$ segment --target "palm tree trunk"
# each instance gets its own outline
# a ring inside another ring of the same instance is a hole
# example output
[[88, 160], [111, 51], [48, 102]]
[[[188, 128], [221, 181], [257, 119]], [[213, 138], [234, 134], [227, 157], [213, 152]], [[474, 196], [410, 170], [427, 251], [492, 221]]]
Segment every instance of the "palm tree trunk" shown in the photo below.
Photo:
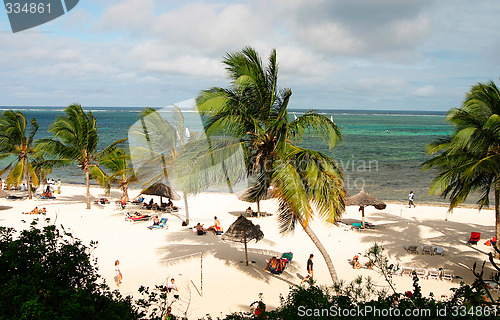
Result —
[[364, 230], [365, 226], [365, 217], [364, 210], [364, 206], [361, 206], [362, 218], [362, 227]]
[[90, 191], [90, 183], [89, 170], [87, 167], [85, 170], [86, 185], [87, 201], [87, 208], [85, 209], [91, 209]]
[[185, 207], [186, 216], [185, 221], [188, 226], [189, 224], [189, 215], [188, 204], [187, 197], [185, 192], [183, 192], [184, 203]]
[[28, 192], [29, 199], [32, 199], [31, 180], [30, 179], [29, 172], [28, 168], [26, 164], [26, 159], [23, 159], [23, 165], [25, 169], [26, 179], [27, 184]]
[[322, 255], [326, 263], [331, 277], [334, 284], [339, 282], [338, 281], [338, 277], [334, 267], [331, 259], [328, 253], [316, 235], [307, 223], [301, 219], [298, 220], [301, 224], [304, 230], [316, 246]]
[[[495, 198], [495, 227], [495, 234], [497, 242], [497, 244], [499, 243], [500, 235], [500, 180], [499, 182], [500, 177], [497, 177], [495, 180], [494, 194]], [[498, 259], [500, 258], [500, 254], [495, 250], [495, 258]]]

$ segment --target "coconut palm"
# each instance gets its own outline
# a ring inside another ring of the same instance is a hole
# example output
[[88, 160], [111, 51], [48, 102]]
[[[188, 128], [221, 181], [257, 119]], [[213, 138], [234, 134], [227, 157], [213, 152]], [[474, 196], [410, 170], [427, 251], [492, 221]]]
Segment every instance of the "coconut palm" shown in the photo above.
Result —
[[[161, 113], [151, 108], [147, 108], [142, 111], [140, 120], [135, 123], [129, 130], [129, 146], [136, 176], [142, 182], [143, 186], [147, 186], [157, 183], [163, 183], [170, 186], [179, 180], [173, 169], [176, 167], [182, 151], [189, 138], [184, 125], [184, 118], [180, 109], [173, 104], [170, 108], [161, 110], [168, 116], [169, 120], [163, 117]], [[189, 214], [187, 198], [187, 191], [183, 190], [186, 218], [185, 222], [189, 224]], [[195, 135], [190, 138], [194, 139]]]
[[[341, 134], [337, 126], [328, 118], [311, 111], [291, 121], [287, 109], [292, 92], [290, 89], [279, 90], [277, 85], [278, 71], [275, 49], [269, 55], [268, 64], [265, 68], [258, 54], [253, 48], [246, 47], [240, 52], [228, 54], [223, 60], [231, 82], [231, 88], [213, 88], [203, 91], [197, 100], [198, 109], [204, 116], [210, 116], [205, 124], [205, 132], [209, 141], [214, 137], [229, 136], [245, 151], [245, 172], [253, 183], [250, 190], [256, 200], [263, 199], [272, 186], [274, 196], [279, 200], [278, 219], [280, 230], [283, 234], [293, 230], [298, 222], [324, 257], [333, 281], [338, 281], [334, 266], [328, 253], [310, 227], [311, 220], [317, 216], [328, 222], [334, 222], [344, 211], [344, 202], [345, 192], [341, 170], [334, 161], [322, 153], [305, 148], [298, 145], [304, 138], [315, 137], [323, 139], [332, 148], [341, 138]], [[212, 142], [212, 158], [217, 158], [220, 149], [229, 150], [227, 143], [223, 148], [214, 147]], [[192, 167], [194, 173], [198, 169], [195, 161]]]
[[0, 157], [15, 156], [15, 159], [0, 171], [0, 176], [9, 171], [6, 181], [7, 185], [12, 185], [19, 186], [24, 179], [26, 179], [28, 190], [29, 199], [32, 199], [32, 195], [31, 184], [38, 186], [39, 182], [35, 170], [34, 162], [36, 158], [33, 142], [34, 137], [38, 129], [38, 122], [33, 118], [28, 126], [26, 116], [21, 112], [17, 111], [8, 110], [4, 112], [0, 118]]
[[135, 176], [131, 163], [130, 156], [127, 151], [119, 148], [112, 148], [102, 155], [98, 162], [98, 165], [90, 167], [90, 176], [94, 179], [106, 190], [106, 194], [109, 195], [110, 189], [112, 184], [117, 184], [122, 191], [122, 197], [128, 198], [128, 185], [138, 179]]
[[427, 154], [437, 154], [424, 163], [424, 170], [435, 168], [439, 170], [439, 174], [432, 180], [431, 192], [441, 194], [444, 198], [448, 197], [450, 202], [450, 211], [465, 201], [472, 192], [479, 192], [479, 198], [478, 202], [480, 209], [490, 204], [490, 192], [493, 191], [495, 207], [496, 225], [496, 237], [500, 239], [500, 102], [500, 91], [493, 81], [486, 83], [479, 83], [473, 86], [467, 94], [461, 108], [455, 108], [448, 111], [447, 121], [454, 125], [454, 132], [449, 136], [435, 141], [427, 146]]
[[[90, 169], [101, 156], [104, 151], [99, 153], [97, 148], [98, 142], [98, 132], [96, 120], [91, 112], [85, 113], [80, 105], [76, 104], [72, 104], [66, 108], [64, 116], [59, 116], [51, 126], [49, 132], [53, 133], [55, 139], [41, 139], [37, 145], [37, 149], [44, 153], [55, 157], [60, 160], [76, 162], [78, 166], [85, 174], [86, 186], [87, 209], [91, 209], [90, 184]], [[124, 141], [125, 140], [119, 140], [110, 145], [105, 151]]]

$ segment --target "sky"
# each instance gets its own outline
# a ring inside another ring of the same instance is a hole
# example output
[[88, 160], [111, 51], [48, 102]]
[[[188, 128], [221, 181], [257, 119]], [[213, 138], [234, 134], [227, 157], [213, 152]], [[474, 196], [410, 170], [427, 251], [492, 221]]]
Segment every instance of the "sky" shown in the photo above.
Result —
[[12, 33], [6, 11], [0, 6], [0, 106], [65, 106], [76, 102], [84, 106], [151, 107], [165, 106], [196, 97], [200, 91], [214, 86], [225, 87], [229, 86], [221, 60], [227, 54], [251, 45], [259, 52], [264, 63], [273, 47], [277, 50], [280, 87], [293, 89], [289, 108], [441, 111], [460, 106], [467, 91], [477, 82], [500, 81], [500, 1], [430, 0], [279, 0], [232, 1], [149, 0], [81, 0], [76, 7], [59, 18], [29, 30]]

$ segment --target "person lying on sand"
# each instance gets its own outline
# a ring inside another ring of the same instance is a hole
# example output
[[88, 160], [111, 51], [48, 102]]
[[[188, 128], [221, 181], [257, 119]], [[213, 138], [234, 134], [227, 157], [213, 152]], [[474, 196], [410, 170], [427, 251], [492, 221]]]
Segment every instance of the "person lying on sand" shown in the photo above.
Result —
[[47, 212], [45, 207], [41, 209], [38, 209], [38, 207], [35, 207], [33, 210], [25, 213], [23, 211], [23, 214], [43, 214]]

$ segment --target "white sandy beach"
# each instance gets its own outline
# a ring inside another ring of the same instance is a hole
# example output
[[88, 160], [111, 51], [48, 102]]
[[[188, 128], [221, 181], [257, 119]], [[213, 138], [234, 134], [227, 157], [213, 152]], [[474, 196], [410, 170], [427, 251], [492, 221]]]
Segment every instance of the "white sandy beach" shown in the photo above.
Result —
[[[119, 191], [113, 190], [109, 198], [112, 204], [102, 205], [93, 204], [91, 210], [85, 210], [84, 186], [63, 185], [62, 192], [55, 200], [14, 200], [0, 199], [0, 225], [19, 229], [28, 228], [31, 220], [44, 216], [23, 214], [36, 206], [48, 208], [46, 217], [70, 230], [87, 245], [93, 240], [98, 242], [98, 246], [91, 254], [98, 259], [99, 271], [112, 290], [118, 288], [113, 280], [115, 260], [119, 260], [124, 278], [119, 290], [124, 295], [139, 296], [137, 289], [142, 285], [153, 287], [157, 284], [165, 284], [170, 277], [175, 277], [180, 293], [180, 299], [172, 305], [174, 314], [197, 318], [210, 314], [214, 317], [249, 309], [249, 304], [258, 299], [259, 293], [263, 293], [264, 301], [270, 309], [279, 306], [279, 294], [286, 295], [290, 285], [299, 284], [306, 271], [306, 260], [312, 252], [315, 256], [314, 263], [315, 278], [319, 284], [330, 285], [331, 281], [326, 265], [321, 255], [307, 235], [298, 226], [295, 233], [283, 236], [278, 233], [275, 215], [252, 219], [253, 223], [260, 225], [264, 234], [264, 240], [249, 243], [249, 266], [245, 266], [243, 244], [222, 242], [220, 237], [210, 234], [198, 236], [187, 227], [182, 227], [180, 218], [172, 214], [164, 213], [159, 215], [168, 219], [169, 229], [147, 230], [151, 222], [127, 222], [124, 218], [124, 211], [135, 211], [135, 206], [119, 211], [113, 202], [121, 196]], [[398, 204], [389, 204], [385, 210], [379, 211], [372, 207], [365, 208], [366, 220], [376, 225], [374, 230], [353, 231], [315, 221], [310, 225], [330, 254], [340, 279], [349, 282], [359, 275], [370, 276], [381, 287], [388, 286], [375, 270], [354, 270], [346, 261], [359, 252], [363, 253], [376, 242], [382, 244], [393, 263], [409, 267], [452, 269], [460, 278], [452, 282], [432, 279], [422, 279], [420, 283], [424, 296], [433, 291], [436, 297], [449, 296], [451, 287], [458, 287], [460, 280], [470, 284], [474, 278], [470, 269], [474, 263], [482, 264], [491, 248], [483, 244], [494, 235], [494, 211], [458, 208], [446, 218], [447, 207], [420, 206], [416, 207], [412, 208]], [[189, 199], [190, 227], [201, 221], [205, 227], [212, 225], [213, 217], [217, 215], [225, 231], [238, 216], [233, 211], [242, 211], [250, 205], [229, 194], [203, 193]], [[293, 261], [281, 276], [275, 276], [263, 270], [269, 258], [290, 251], [294, 253]], [[407, 244], [442, 246], [445, 256], [410, 255], [402, 247]], [[348, 207], [342, 221], [348, 224], [360, 221], [361, 217], [357, 207]], [[394, 281], [399, 292], [412, 290], [412, 279], [408, 277], [395, 277]], [[277, 205], [274, 200], [262, 201], [260, 210], [275, 214]], [[481, 232], [481, 240], [477, 246], [465, 245], [472, 231]], [[91, 192], [94, 200], [103, 196], [103, 190], [93, 186]], [[485, 274], [488, 278], [493, 269], [487, 261]], [[131, 189], [129, 195], [134, 198], [139, 192]], [[200, 252], [204, 253], [202, 268], [200, 261]], [[201, 267], [203, 272], [202, 284], [200, 276]], [[175, 205], [184, 206], [183, 200]], [[183, 207], [178, 214], [184, 216]], [[173, 258], [188, 256], [182, 259]]]

